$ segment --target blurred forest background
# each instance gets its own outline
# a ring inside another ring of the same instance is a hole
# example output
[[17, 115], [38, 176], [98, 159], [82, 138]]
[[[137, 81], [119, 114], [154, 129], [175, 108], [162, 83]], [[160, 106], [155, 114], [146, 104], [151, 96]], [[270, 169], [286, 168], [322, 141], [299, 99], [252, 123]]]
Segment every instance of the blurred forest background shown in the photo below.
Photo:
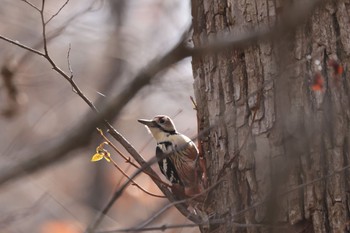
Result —
[[[117, 84], [120, 89], [124, 83], [153, 58], [163, 54], [173, 46], [190, 24], [190, 1], [174, 0], [170, 1], [156, 0], [137, 1], [71, 0], [47, 26], [47, 33], [54, 36], [47, 41], [50, 55], [61, 68], [68, 72], [67, 55], [70, 47], [69, 58], [75, 81], [89, 99], [95, 100], [105, 93], [111, 79], [118, 79]], [[91, 163], [90, 159], [103, 139], [96, 133], [94, 140], [84, 148], [70, 154], [68, 158], [38, 172], [0, 187], [0, 232], [78, 233], [82, 232], [99, 211], [107, 202], [123, 177], [112, 165], [105, 162]], [[9, 43], [0, 41], [0, 65], [2, 70], [0, 96], [0, 125], [2, 133], [0, 134], [1, 168], [6, 167], [25, 157], [28, 152], [36, 150], [69, 131], [75, 123], [84, 120], [80, 118], [90, 109], [72, 90], [71, 86], [60, 76], [53, 71], [46, 60]], [[141, 91], [123, 110], [114, 125], [147, 160], [154, 156], [155, 143], [143, 126], [137, 123], [138, 118], [150, 118], [158, 114], [166, 114], [173, 118], [179, 131], [191, 137], [197, 132], [196, 117], [190, 98], [193, 94], [190, 60], [187, 59], [170, 68]], [[0, 0], [0, 34], [42, 51], [42, 36], [40, 15], [23, 0]], [[112, 229], [136, 226], [156, 212], [168, 203], [167, 199], [155, 198], [144, 193], [131, 185], [104, 220], [101, 229]], [[188, 221], [173, 208], [155, 221], [160, 224], [182, 224]], [[66, 1], [60, 0], [46, 2], [45, 17], [51, 18]], [[147, 176], [143, 175], [135, 180], [149, 191], [160, 194], [159, 190]], [[8, 70], [13, 71], [13, 92], [4, 78]], [[135, 170], [120, 159], [116, 159], [125, 170], [130, 174]], [[40, 7], [41, 1], [31, 0], [32, 5]], [[196, 227], [185, 232], [197, 232]], [[168, 232], [182, 232], [178, 229]], [[119, 73], [122, 65], [124, 72]]]

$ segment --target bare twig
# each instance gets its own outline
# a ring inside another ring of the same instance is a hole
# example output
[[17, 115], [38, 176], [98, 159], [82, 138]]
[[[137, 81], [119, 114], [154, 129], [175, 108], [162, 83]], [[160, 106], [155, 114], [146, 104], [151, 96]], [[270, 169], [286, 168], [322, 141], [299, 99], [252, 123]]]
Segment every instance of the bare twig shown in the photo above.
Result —
[[40, 12], [40, 9], [36, 6], [27, 0], [20, 0], [24, 2], [37, 11]]
[[37, 50], [27, 46], [23, 44], [18, 41], [13, 40], [4, 36], [0, 35], [0, 39], [5, 41], [9, 43], [19, 47], [36, 54], [43, 57], [46, 55], [40, 51]]
[[193, 105], [193, 109], [197, 111], [198, 109], [197, 105], [193, 97], [191, 96], [190, 95], [190, 99]]
[[59, 8], [57, 12], [52, 15], [45, 23], [46, 24], [48, 24], [52, 19], [58, 15], [69, 2], [69, 0], [65, 0], [67, 1]]
[[146, 190], [132, 179], [128, 176], [118, 164], [110, 157], [109, 158], [110, 160], [113, 164], [123, 175], [125, 177], [134, 185], [142, 191], [147, 194], [151, 196], [161, 198], [165, 198], [165, 196], [159, 195], [154, 194]]
[[[67, 19], [60, 27], [52, 31], [48, 32], [47, 31], [46, 39], [47, 43], [60, 35], [74, 20], [92, 10], [94, 4], [96, 0], [93, 0], [85, 9], [81, 11]], [[32, 52], [27, 50], [27, 54], [26, 52], [19, 60], [15, 69], [16, 71], [22, 67], [23, 63], [25, 63], [33, 53]], [[35, 49], [39, 49], [43, 45], [43, 41], [41, 39], [40, 41], [33, 45], [31, 48]], [[38, 11], [40, 12], [39, 8]]]
[[133, 229], [141, 229], [147, 226], [167, 210], [176, 205], [186, 203], [199, 197], [200, 197], [214, 189], [214, 188], [222, 182], [225, 180], [223, 179], [220, 180], [206, 189], [202, 191], [202, 192], [191, 197], [176, 201], [168, 204], [162, 208], [156, 213], [152, 215], [152, 216], [137, 227]]
[[[13, 85], [15, 81], [15, 77], [20, 69], [24, 67], [23, 64], [33, 55], [37, 55], [39, 54], [32, 51], [36, 50], [44, 56], [43, 52], [38, 51], [39, 48], [43, 46], [43, 40], [41, 40], [35, 44], [31, 47], [22, 45], [22, 48], [27, 47], [26, 49], [31, 49], [29, 50], [25, 50], [25, 52], [19, 59], [14, 57], [8, 59], [9, 61], [3, 64], [1, 68], [3, 78], [5, 84], [11, 84], [13, 88], [7, 89], [10, 103], [9, 103], [7, 108], [2, 111], [2, 114], [7, 117], [10, 117], [14, 115], [18, 109], [18, 100], [19, 92], [17, 86]], [[92, 0], [85, 9], [75, 14], [69, 18], [58, 28], [50, 32], [47, 32], [46, 39], [46, 45], [52, 40], [57, 37], [69, 26], [72, 21], [88, 12], [93, 10], [94, 5], [97, 0]], [[66, 58], [68, 59], [68, 68], [70, 73], [70, 77], [73, 78], [73, 74], [72, 69], [70, 66], [70, 58]], [[41, 10], [34, 6], [40, 15]], [[5, 37], [2, 39], [9, 41], [11, 39]], [[30, 5], [32, 4], [27, 1], [23, 1]], [[78, 93], [72, 87], [73, 92]], [[18, 60], [17, 62], [13, 62], [14, 59]], [[12, 42], [18, 42], [13, 40], [12, 40]], [[4, 87], [11, 87], [8, 85]]]
[[141, 168], [135, 164], [131, 159], [130, 157], [126, 157], [110, 140], [106, 137], [101, 129], [97, 129], [97, 130], [103, 138], [108, 144], [110, 146], [122, 157], [125, 161], [133, 166], [138, 169]]
[[73, 77], [73, 72], [70, 61], [71, 44], [69, 44], [69, 48], [67, 54], [67, 63], [70, 74], [70, 79], [74, 78]]
[[46, 30], [46, 26], [44, 14], [45, 6], [45, 0], [42, 0], [42, 6], [40, 11], [40, 15], [42, 30], [43, 47], [44, 49], [45, 58], [50, 61], [51, 59], [48, 53], [47, 43]]

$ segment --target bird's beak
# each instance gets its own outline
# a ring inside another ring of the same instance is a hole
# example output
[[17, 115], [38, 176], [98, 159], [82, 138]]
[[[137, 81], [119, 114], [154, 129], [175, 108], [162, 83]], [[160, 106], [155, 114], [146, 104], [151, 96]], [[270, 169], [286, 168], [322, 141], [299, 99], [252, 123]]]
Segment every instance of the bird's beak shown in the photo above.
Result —
[[140, 119], [137, 121], [149, 127], [156, 127], [156, 123], [152, 120]]

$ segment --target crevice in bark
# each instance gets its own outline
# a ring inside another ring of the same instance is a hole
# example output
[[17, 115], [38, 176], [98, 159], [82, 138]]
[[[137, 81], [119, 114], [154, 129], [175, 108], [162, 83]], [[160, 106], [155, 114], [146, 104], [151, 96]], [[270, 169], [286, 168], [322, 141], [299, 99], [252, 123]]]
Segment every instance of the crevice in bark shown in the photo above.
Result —
[[203, 5], [202, 1], [198, 0], [192, 0], [191, 3], [191, 8], [193, 24], [192, 23], [194, 32], [193, 34], [193, 38], [199, 38], [195, 42], [197, 46], [200, 46], [200, 35], [202, 35], [202, 32], [205, 31], [206, 27], [205, 28], [206, 22], [206, 21], [204, 17], [203, 18], [204, 12]]
[[[350, 219], [350, 189], [349, 191], [350, 183], [350, 179], [349, 181], [350, 174], [349, 169], [346, 169], [344, 172], [345, 177], [344, 180], [344, 185], [345, 191], [344, 189], [345, 195], [345, 200], [346, 206], [345, 204], [346, 214], [346, 218], [349, 219]], [[344, 139], [343, 149], [344, 165], [344, 166], [348, 166], [350, 161], [349, 160], [349, 138], [347, 135]], [[346, 226], [344, 226], [344, 231], [345, 229], [348, 233], [349, 232], [350, 228], [348, 220]]]
[[[330, 218], [330, 209], [328, 203], [327, 205], [328, 198], [332, 198], [332, 194], [328, 193], [330, 191], [328, 185], [329, 180], [326, 179], [321, 181], [319, 185], [322, 190], [322, 196], [320, 197], [316, 197], [316, 200], [321, 197], [321, 202], [322, 208], [321, 213], [323, 212], [324, 225], [326, 232], [330, 232], [331, 227]], [[327, 176], [329, 172], [327, 171], [332, 171], [329, 166], [329, 162], [327, 158], [327, 154], [326, 154], [328, 151], [323, 142], [325, 142], [325, 137], [324, 133], [323, 133], [321, 137], [321, 143], [318, 145], [320, 150], [319, 151], [320, 155], [321, 175], [323, 177]], [[323, 130], [320, 132], [322, 132], [328, 133]], [[324, 126], [324, 124], [321, 125]]]
[[[305, 198], [304, 194], [306, 191], [304, 187], [300, 189], [299, 190], [299, 202], [302, 219], [303, 220], [301, 221], [306, 220], [305, 215], [305, 208], [304, 210], [305, 202]], [[302, 155], [298, 157], [298, 167], [300, 172], [298, 178], [298, 185], [300, 185], [306, 182], [306, 176], [302, 168], [302, 165], [301, 156], [304, 156]], [[290, 222], [289, 219], [288, 221]]]
[[333, 22], [332, 23], [334, 28], [336, 39], [336, 55], [337, 55], [339, 59], [343, 58], [347, 55], [344, 53], [344, 49], [341, 43], [340, 37], [341, 38], [340, 30], [340, 26], [337, 18], [336, 13], [334, 13], [332, 14], [332, 18]]
[[[325, 187], [324, 192], [324, 197], [326, 198], [323, 198], [323, 206], [324, 210], [323, 208], [324, 213], [323, 211], [324, 217], [324, 224], [326, 232], [331, 232], [331, 228], [329, 218], [330, 217], [329, 210], [327, 206], [327, 195], [328, 195]], [[324, 185], [327, 186], [327, 184]]]
[[243, 51], [242, 54], [241, 58], [243, 62], [242, 65], [243, 65], [242, 70], [242, 84], [243, 92], [242, 90], [243, 95], [242, 97], [244, 101], [244, 106], [245, 104], [247, 111], [246, 110], [245, 124], [243, 125], [247, 125], [249, 120], [249, 118], [252, 114], [250, 109], [249, 108], [249, 104], [248, 99], [249, 101], [248, 86], [248, 78], [247, 67], [246, 62], [247, 62], [245, 58], [245, 54]]
[[[328, 69], [324, 69], [323, 75], [325, 83], [326, 91], [325, 91], [323, 107], [323, 120], [322, 125], [324, 129], [324, 133], [325, 133], [327, 138], [325, 144], [331, 148], [335, 147], [334, 137], [331, 136], [334, 135], [334, 120], [335, 122], [334, 116], [334, 112], [332, 104], [333, 100], [332, 99], [332, 95], [330, 85], [331, 78]], [[329, 58], [328, 57], [325, 49], [324, 52], [323, 67], [327, 67], [327, 62]]]

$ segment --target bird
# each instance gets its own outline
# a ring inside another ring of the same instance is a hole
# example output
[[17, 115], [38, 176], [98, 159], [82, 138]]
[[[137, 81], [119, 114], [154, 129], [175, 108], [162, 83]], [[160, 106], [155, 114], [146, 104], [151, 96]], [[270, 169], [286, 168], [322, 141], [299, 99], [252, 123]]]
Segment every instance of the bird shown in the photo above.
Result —
[[161, 172], [173, 185], [182, 187], [184, 191], [185, 196], [193, 196], [203, 191], [203, 187], [202, 180], [198, 177], [203, 177], [200, 165], [199, 167], [199, 161], [201, 158], [196, 144], [187, 136], [178, 132], [175, 127], [173, 120], [169, 116], [163, 115], [156, 115], [152, 120], [140, 119], [137, 121], [144, 124], [157, 142], [156, 151], [156, 156], [158, 160], [158, 164]]

